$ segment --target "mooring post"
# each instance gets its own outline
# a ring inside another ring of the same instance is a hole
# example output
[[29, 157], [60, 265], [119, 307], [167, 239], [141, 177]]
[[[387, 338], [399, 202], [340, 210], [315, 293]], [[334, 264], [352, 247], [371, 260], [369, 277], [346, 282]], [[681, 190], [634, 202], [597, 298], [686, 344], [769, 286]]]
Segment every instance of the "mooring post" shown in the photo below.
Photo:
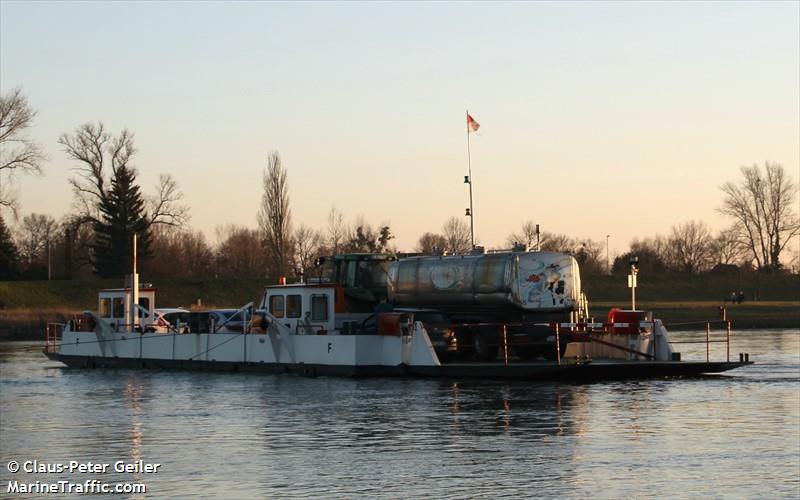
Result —
[[561, 361], [560, 348], [560, 324], [556, 322], [555, 327], [555, 339], [556, 357], [557, 363], [559, 366]]
[[710, 360], [710, 322], [707, 322], [706, 329], [706, 361], [709, 362]]
[[657, 355], [657, 334], [655, 320], [653, 320], [651, 324], [651, 329], [652, 333], [651, 337], [653, 346], [653, 361], [657, 361], [658, 360]]
[[726, 325], [727, 329], [726, 330], [726, 354], [727, 362], [730, 362], [730, 348], [731, 326], [731, 322], [727, 320]]
[[503, 327], [503, 338], [504, 354], [504, 358], [505, 366], [508, 366], [508, 353], [507, 332], [507, 326], [504, 322]]

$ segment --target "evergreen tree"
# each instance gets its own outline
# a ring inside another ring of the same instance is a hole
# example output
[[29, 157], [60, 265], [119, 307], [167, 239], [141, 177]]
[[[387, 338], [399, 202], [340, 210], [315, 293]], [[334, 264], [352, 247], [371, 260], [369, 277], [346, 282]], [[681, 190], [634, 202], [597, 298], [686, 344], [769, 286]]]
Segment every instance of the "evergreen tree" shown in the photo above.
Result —
[[137, 234], [138, 257], [143, 258], [149, 257], [151, 240], [147, 215], [139, 186], [135, 182], [135, 172], [126, 166], [120, 166], [116, 171], [107, 197], [99, 203], [101, 218], [94, 224], [95, 240], [93, 247], [95, 272], [102, 277], [108, 278], [125, 276], [131, 272], [133, 233]]
[[19, 264], [18, 250], [12, 238], [9, 230], [4, 221], [3, 217], [0, 214], [0, 280], [9, 280], [19, 278], [19, 273], [18, 262]]

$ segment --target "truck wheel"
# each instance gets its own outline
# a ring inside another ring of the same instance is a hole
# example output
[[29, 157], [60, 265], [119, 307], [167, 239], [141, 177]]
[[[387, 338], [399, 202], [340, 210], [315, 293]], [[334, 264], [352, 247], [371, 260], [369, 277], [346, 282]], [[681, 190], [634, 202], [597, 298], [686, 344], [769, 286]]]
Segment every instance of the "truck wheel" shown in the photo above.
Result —
[[451, 362], [452, 361], [456, 359], [456, 352], [452, 352], [448, 351], [449, 352], [436, 352], [438, 358], [441, 363]]
[[457, 351], [454, 354], [454, 360], [463, 361], [467, 361], [471, 359], [472, 355], [472, 349], [471, 345], [466, 345], [460, 344]]
[[472, 346], [473, 348], [474, 358], [479, 361], [492, 361], [497, 358], [498, 350], [497, 335], [493, 332], [476, 332], [473, 338]]
[[522, 360], [534, 360], [542, 356], [542, 351], [540, 347], [526, 346], [515, 346], [514, 348], [518, 357]]
[[472, 355], [472, 335], [468, 328], [459, 327], [454, 329], [457, 340], [457, 350], [453, 353], [453, 359], [459, 361], [467, 361], [471, 359]]
[[[543, 351], [543, 356], [546, 360], [555, 361], [557, 357], [556, 358], [555, 345], [553, 344], [546, 347]], [[560, 346], [560, 353], [563, 358], [564, 352], [565, 354], [567, 344], [563, 342]]]

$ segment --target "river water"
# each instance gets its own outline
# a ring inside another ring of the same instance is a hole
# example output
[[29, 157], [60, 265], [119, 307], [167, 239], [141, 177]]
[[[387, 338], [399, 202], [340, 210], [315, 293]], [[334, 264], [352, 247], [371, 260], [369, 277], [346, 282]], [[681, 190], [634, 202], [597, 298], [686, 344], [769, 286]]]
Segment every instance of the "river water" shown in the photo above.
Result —
[[[183, 498], [187, 497], [264, 498], [397, 498], [426, 497], [695, 498], [700, 496], [750, 498], [800, 498], [800, 332], [765, 330], [736, 333], [730, 348], [733, 356], [746, 351], [757, 364], [714, 377], [574, 384], [434, 380], [305, 378], [296, 376], [66, 369], [42, 356], [38, 342], [0, 343], [0, 498], [54, 498], [44, 494], [8, 494], [9, 481], [47, 482], [59, 479], [82, 483], [95, 478], [105, 483], [144, 483], [146, 493], [113, 496], [117, 498]], [[7, 463], [35, 460], [41, 463], [111, 463], [107, 473], [11, 474]], [[157, 473], [114, 473], [115, 461], [161, 463]], [[682, 344], [683, 360], [704, 358], [704, 344]], [[705, 334], [675, 333], [672, 340], [703, 339]], [[712, 359], [725, 359], [724, 344], [713, 344]]]

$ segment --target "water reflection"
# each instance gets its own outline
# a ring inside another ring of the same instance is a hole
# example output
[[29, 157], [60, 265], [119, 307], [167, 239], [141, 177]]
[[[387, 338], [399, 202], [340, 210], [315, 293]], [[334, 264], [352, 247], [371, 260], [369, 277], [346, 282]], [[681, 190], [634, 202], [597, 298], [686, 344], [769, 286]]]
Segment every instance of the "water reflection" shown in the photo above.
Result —
[[[579, 385], [542, 383], [542, 384], [518, 382], [501, 384], [469, 381], [471, 382], [453, 382], [448, 385], [450, 398], [447, 403], [450, 412], [458, 426], [453, 428], [454, 432], [486, 435], [507, 434], [517, 432], [524, 432], [535, 438], [560, 435], [566, 432], [573, 433], [580, 433], [580, 429], [574, 428], [581, 423], [574, 415], [583, 412], [581, 407], [587, 387]], [[434, 394], [430, 398], [435, 401], [443, 399]]]
[[130, 461], [136, 461], [142, 458], [141, 454], [142, 438], [142, 414], [141, 395], [144, 390], [143, 385], [133, 377], [129, 377], [125, 387], [125, 401], [130, 413], [129, 422], [130, 426], [130, 430], [128, 434], [131, 442], [129, 456]]
[[[361, 497], [433, 497], [566, 496], [640, 497], [686, 491], [713, 496], [776, 497], [797, 495], [800, 464], [800, 335], [785, 332], [772, 361], [727, 376], [700, 379], [570, 384], [440, 380], [348, 379], [142, 371], [61, 370], [25, 345], [0, 345], [0, 462], [23, 456], [45, 460], [156, 461], [165, 465], [158, 475], [138, 477], [150, 487], [149, 497]], [[767, 343], [771, 332], [753, 336], [752, 345]], [[755, 352], [751, 345], [736, 345], [737, 349]], [[118, 480], [132, 480], [134, 475], [117, 474]]]
[[[142, 403], [143, 395], [149, 385], [144, 381], [132, 375], [127, 378], [124, 391], [124, 400], [129, 413], [127, 421], [129, 426], [128, 437], [130, 441], [127, 459], [128, 463], [135, 462], [142, 459], [143, 425], [144, 411]], [[131, 481], [143, 482], [146, 484], [146, 477], [139, 473], [133, 473], [129, 475]], [[129, 498], [144, 498], [144, 495], [134, 495]]]

